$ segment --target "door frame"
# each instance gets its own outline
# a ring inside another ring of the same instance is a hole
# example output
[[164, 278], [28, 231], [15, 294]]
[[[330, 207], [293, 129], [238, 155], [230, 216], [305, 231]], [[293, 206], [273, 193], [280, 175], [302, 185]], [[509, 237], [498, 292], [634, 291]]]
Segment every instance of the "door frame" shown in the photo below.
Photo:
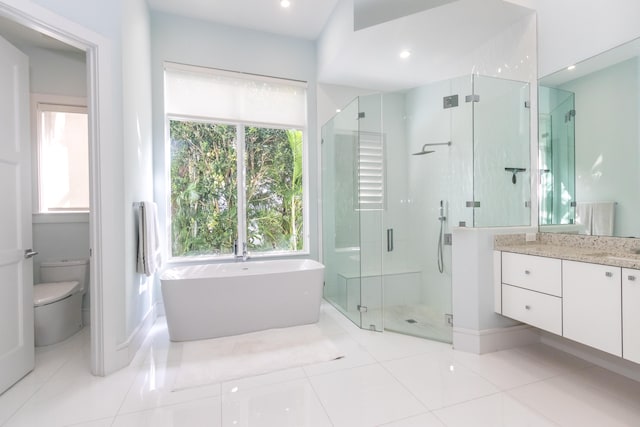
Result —
[[91, 322], [90, 326], [91, 344], [90, 368], [93, 375], [104, 376], [118, 368], [115, 358], [116, 349], [114, 344], [104, 339], [109, 336], [114, 337], [116, 311], [105, 310], [105, 302], [113, 299], [106, 295], [103, 283], [103, 250], [108, 244], [102, 236], [108, 236], [103, 224], [102, 209], [102, 164], [101, 141], [115, 141], [112, 123], [113, 100], [110, 94], [113, 85], [109, 70], [111, 51], [111, 42], [105, 38], [44, 8], [22, 0], [0, 0], [0, 15], [24, 26], [77, 48], [86, 52], [87, 76], [87, 104], [89, 116], [89, 161], [90, 201], [91, 205], [89, 217], [90, 243], [90, 314]]

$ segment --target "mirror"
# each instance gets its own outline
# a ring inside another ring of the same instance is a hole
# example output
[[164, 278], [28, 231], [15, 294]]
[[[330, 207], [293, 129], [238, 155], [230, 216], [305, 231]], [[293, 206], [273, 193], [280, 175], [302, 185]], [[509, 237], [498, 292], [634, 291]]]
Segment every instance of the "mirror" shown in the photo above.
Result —
[[539, 79], [539, 155], [540, 179], [539, 188], [540, 204], [539, 223], [541, 232], [556, 232], [640, 238], [640, 38], [545, 77]]

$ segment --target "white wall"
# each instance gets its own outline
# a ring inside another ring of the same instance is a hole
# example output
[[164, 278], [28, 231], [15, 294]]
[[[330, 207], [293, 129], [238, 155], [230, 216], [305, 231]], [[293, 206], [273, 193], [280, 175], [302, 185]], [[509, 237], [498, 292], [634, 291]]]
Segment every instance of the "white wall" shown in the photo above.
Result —
[[318, 211], [318, 194], [317, 187], [319, 147], [317, 120], [317, 112], [315, 44], [309, 41], [211, 23], [157, 12], [151, 14], [152, 44], [154, 159], [155, 197], [159, 204], [162, 228], [168, 233], [168, 226], [166, 222], [167, 196], [165, 169], [166, 165], [164, 131], [163, 62], [167, 61], [304, 81], [308, 82], [307, 93], [308, 119], [307, 145], [309, 164], [304, 172], [309, 182], [309, 203], [308, 214], [310, 258], [319, 258]]
[[87, 90], [86, 67], [85, 52], [73, 52], [49, 50], [30, 46], [20, 46], [20, 49], [29, 57], [30, 67], [30, 93], [41, 93], [77, 97], [86, 97]]
[[152, 307], [154, 276], [148, 277], [136, 272], [137, 241], [134, 202], [152, 201], [154, 195], [152, 178], [153, 174], [152, 107], [151, 76], [151, 45], [150, 18], [145, 0], [123, 1], [122, 21], [122, 40], [123, 109], [124, 205], [124, 252], [125, 282], [124, 297], [126, 308], [126, 320], [123, 339], [130, 339], [149, 314]]

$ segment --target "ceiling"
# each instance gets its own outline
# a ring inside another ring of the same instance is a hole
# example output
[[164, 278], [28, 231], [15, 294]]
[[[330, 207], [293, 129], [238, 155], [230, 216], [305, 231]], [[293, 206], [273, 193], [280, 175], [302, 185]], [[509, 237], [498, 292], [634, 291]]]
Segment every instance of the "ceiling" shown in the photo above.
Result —
[[[395, 91], [423, 85], [427, 83], [474, 72], [474, 53], [486, 46], [495, 36], [504, 41], [503, 31], [512, 26], [523, 27], [521, 20], [531, 14], [531, 10], [500, 0], [458, 0], [357, 31], [344, 31], [337, 47], [319, 63], [319, 78], [321, 82], [386, 91]], [[493, 62], [505, 53], [500, 51], [509, 45], [497, 44], [488, 52]], [[408, 50], [412, 53], [409, 59], [401, 59], [399, 53], [403, 50]]]
[[288, 36], [312, 40], [316, 40], [321, 33], [338, 0], [290, 0], [291, 6], [285, 9], [280, 6], [280, 0], [178, 0], [147, 0], [151, 9], [202, 20]]
[[[332, 14], [351, 18], [346, 21], [339, 19], [343, 26], [337, 37], [333, 33], [329, 39], [335, 39], [334, 48], [330, 55], [321, 58], [318, 80], [325, 83], [382, 90], [396, 90], [416, 86], [452, 75], [453, 64], [496, 34], [532, 11], [501, 0], [360, 0], [342, 3], [343, 0], [291, 0], [291, 6], [285, 9], [280, 6], [280, 0], [147, 0], [151, 9], [238, 27], [311, 40], [318, 40]], [[16, 46], [31, 46], [62, 51], [79, 52], [75, 48], [0, 17], [0, 34]], [[412, 57], [407, 61], [398, 59], [400, 49], [411, 49]], [[358, 16], [366, 25], [360, 31], [354, 31], [354, 20]], [[389, 9], [387, 2], [394, 2], [395, 9]], [[374, 24], [386, 21], [382, 26]]]

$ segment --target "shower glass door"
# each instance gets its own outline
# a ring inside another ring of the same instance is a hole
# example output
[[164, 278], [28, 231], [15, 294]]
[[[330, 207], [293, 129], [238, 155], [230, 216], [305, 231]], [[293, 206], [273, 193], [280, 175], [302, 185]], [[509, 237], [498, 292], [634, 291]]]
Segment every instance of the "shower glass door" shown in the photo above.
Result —
[[388, 330], [445, 342], [452, 342], [451, 229], [462, 222], [472, 225], [472, 210], [465, 209], [465, 200], [471, 200], [473, 175], [471, 104], [464, 102], [465, 96], [471, 93], [471, 77], [463, 77], [430, 84], [405, 91], [382, 95], [382, 131], [387, 142], [385, 159], [386, 175], [386, 200], [382, 228], [384, 237], [387, 230], [392, 230], [393, 240], [391, 247], [383, 247], [384, 327]]
[[379, 234], [381, 211], [380, 194], [383, 184], [383, 143], [379, 129], [379, 112], [379, 95], [366, 99], [356, 99], [322, 127], [323, 249], [323, 261], [325, 265], [325, 278], [324, 297], [358, 326], [367, 329], [382, 331], [382, 294], [380, 253], [381, 241]]
[[387, 176], [385, 172], [386, 157], [388, 153], [386, 148], [387, 138], [382, 128], [381, 105], [382, 95], [377, 94], [359, 97], [359, 111], [357, 116], [358, 128], [358, 146], [355, 167], [357, 186], [358, 212], [360, 219], [361, 270], [360, 319], [362, 328], [378, 331], [384, 331], [383, 276], [382, 250], [392, 243], [383, 229], [383, 218], [387, 203], [386, 188]]

